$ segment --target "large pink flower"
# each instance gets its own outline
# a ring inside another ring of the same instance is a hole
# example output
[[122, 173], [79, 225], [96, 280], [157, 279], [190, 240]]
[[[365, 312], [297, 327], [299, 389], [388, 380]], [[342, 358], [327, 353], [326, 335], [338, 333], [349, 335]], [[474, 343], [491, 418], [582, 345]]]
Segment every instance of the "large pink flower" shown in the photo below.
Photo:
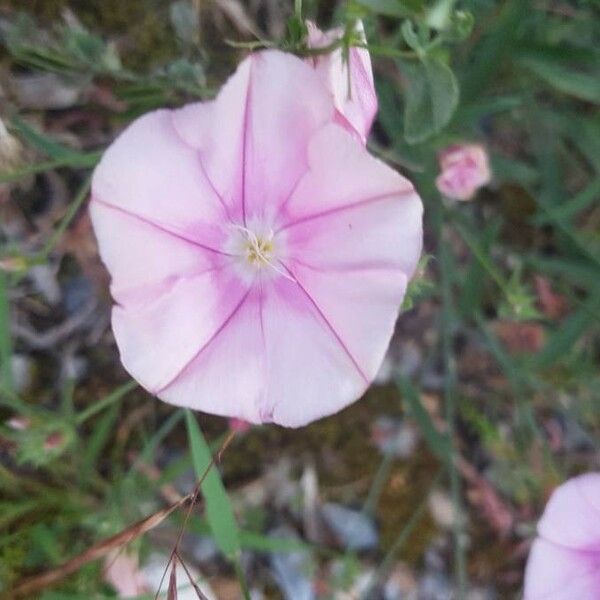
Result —
[[313, 68], [295, 56], [268, 50], [246, 58], [213, 102], [191, 104], [178, 110], [159, 110], [143, 116], [126, 129], [107, 150], [93, 177], [91, 211], [102, 257], [112, 276], [111, 292], [116, 302], [111, 321], [124, 366], [148, 391], [173, 404], [253, 422], [270, 422], [296, 427], [341, 409], [364, 393], [382, 361], [408, 281], [422, 251], [421, 203], [410, 182], [370, 155], [355, 137], [333, 121], [335, 109], [331, 95]]
[[[351, 46], [345, 58], [341, 48], [308, 59], [313, 65], [322, 81], [332, 94], [335, 108], [335, 121], [356, 133], [361, 141], [365, 144], [377, 111], [377, 100], [369, 52], [365, 49]], [[307, 22], [309, 47], [314, 49], [325, 48], [340, 39], [344, 33], [342, 28], [336, 28], [323, 33], [313, 22]], [[364, 30], [361, 22], [356, 22], [356, 32], [358, 37], [364, 39]]]
[[538, 537], [532, 546], [525, 574], [525, 600], [597, 600], [600, 596], [600, 473], [590, 473], [569, 480], [554, 491], [538, 524]]

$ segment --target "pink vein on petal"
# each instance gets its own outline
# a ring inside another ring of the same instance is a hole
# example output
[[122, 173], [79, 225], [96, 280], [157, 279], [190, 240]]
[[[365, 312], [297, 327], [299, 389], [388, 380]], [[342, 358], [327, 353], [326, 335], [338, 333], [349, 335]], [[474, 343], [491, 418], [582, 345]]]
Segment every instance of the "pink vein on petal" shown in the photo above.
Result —
[[190, 244], [198, 247], [210, 252], [226, 256], [234, 257], [229, 253], [228, 253], [204, 244], [186, 235], [179, 231], [172, 229], [154, 221], [146, 218], [139, 214], [100, 199], [97, 197], [93, 197], [91, 202], [95, 202], [115, 211], [121, 213], [139, 221], [162, 232], [172, 236]]
[[251, 285], [239, 302], [214, 333], [184, 365], [179, 370], [171, 379], [169, 382], [163, 385], [158, 389], [151, 392], [155, 395], [158, 395], [176, 381], [185, 371], [203, 352], [231, 322], [235, 316], [240, 310], [253, 289]]
[[[168, 292], [180, 281], [187, 281], [196, 277], [212, 272], [218, 272], [230, 266], [232, 262], [231, 260], [219, 265], [207, 267], [201, 270], [185, 273], [168, 275], [161, 279], [151, 282], [143, 283], [127, 288], [121, 289], [119, 293], [122, 296], [132, 295], [137, 293], [141, 293], [145, 290], [147, 291], [143, 300], [152, 302], [157, 300], [163, 295]], [[114, 301], [116, 305], [122, 308], [126, 308], [126, 303], [115, 300]]]
[[[264, 327], [264, 283], [262, 278], [260, 278], [259, 285], [258, 310], [260, 322], [261, 339], [262, 343], [263, 353], [265, 363], [263, 365], [265, 376], [265, 380], [269, 368], [267, 363], [268, 359], [265, 330]], [[259, 406], [258, 409], [262, 419], [265, 420], [265, 416], [271, 418], [272, 416], [272, 410], [269, 411], [271, 414], [267, 415], [263, 406]]]
[[347, 264], [320, 266], [308, 263], [294, 256], [287, 259], [292, 261], [306, 268], [319, 273], [339, 273], [350, 272], [373, 271], [388, 271], [393, 275], [397, 277], [398, 265], [391, 262], [373, 261], [365, 263]]
[[174, 111], [170, 112], [171, 123], [176, 135], [181, 141], [184, 144], [195, 151], [197, 155], [199, 167], [204, 178], [215, 195], [218, 199], [228, 218], [231, 222], [231, 218], [229, 214], [229, 210], [225, 202], [223, 197], [219, 192], [215, 186], [206, 169], [203, 161], [202, 152], [198, 149], [190, 145], [181, 135], [174, 122]]
[[364, 372], [348, 347], [329, 319], [327, 317], [312, 296], [300, 281], [294, 272], [287, 265], [280, 261], [280, 263], [292, 278], [324, 321], [328, 329], [347, 356], [350, 360], [362, 379], [363, 379], [368, 386], [371, 380]]
[[377, 202], [397, 197], [413, 196], [416, 192], [412, 186], [410, 188], [402, 190], [397, 190], [393, 192], [389, 192], [354, 202], [337, 206], [326, 210], [301, 217], [282, 226], [274, 233], [278, 233], [282, 231], [309, 221], [329, 216], [333, 214], [337, 214], [351, 209], [371, 204]]
[[249, 123], [250, 101], [252, 86], [252, 80], [253, 58], [251, 54], [248, 72], [248, 80], [246, 94], [242, 127], [242, 171], [241, 194], [242, 216], [244, 226], [247, 226], [246, 209], [246, 172], [247, 150], [247, 140]]

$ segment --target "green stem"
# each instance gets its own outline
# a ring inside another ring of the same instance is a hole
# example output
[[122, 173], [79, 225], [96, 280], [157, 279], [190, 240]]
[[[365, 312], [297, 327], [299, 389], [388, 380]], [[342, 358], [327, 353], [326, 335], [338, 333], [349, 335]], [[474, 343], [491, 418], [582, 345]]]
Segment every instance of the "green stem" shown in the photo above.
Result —
[[86, 155], [82, 155], [62, 159], [50, 160], [27, 165], [19, 169], [12, 171], [0, 174], [0, 183], [10, 183], [21, 179], [27, 176], [63, 167], [84, 168], [92, 167], [100, 160], [101, 152], [92, 152]]
[[93, 404], [78, 414], [75, 419], [75, 424], [80, 425], [93, 416], [124, 397], [129, 392], [137, 386], [137, 382], [131, 380], [119, 387], [109, 394]]
[[59, 241], [61, 237], [74, 218], [77, 212], [87, 197], [91, 186], [91, 178], [89, 175], [82, 184], [75, 197], [69, 206], [63, 218], [50, 237], [40, 253], [39, 258], [47, 259]]
[[7, 278], [4, 272], [0, 269], [0, 379], [1, 387], [11, 394], [14, 389], [14, 384], [12, 374], [12, 349], [9, 324], [10, 320], [8, 293], [8, 283]]
[[241, 563], [238, 557], [233, 560], [233, 562], [236, 574], [244, 599], [245, 600], [251, 600], [251, 597], [246, 578], [242, 568]]
[[428, 505], [428, 499], [431, 491], [437, 484], [440, 478], [440, 471], [434, 478], [426, 494], [415, 511], [410, 517], [387, 553], [377, 570], [373, 573], [365, 591], [361, 596], [362, 600], [368, 600], [373, 597], [373, 593], [377, 585], [384, 580], [396, 560], [397, 556], [404, 546], [417, 525], [418, 525], [425, 513]]
[[453, 303], [451, 274], [452, 270], [450, 251], [444, 237], [444, 212], [441, 205], [436, 212], [436, 235], [438, 242], [438, 257], [440, 265], [442, 305], [441, 319], [442, 347], [445, 374], [444, 387], [445, 418], [447, 423], [449, 437], [453, 444], [453, 450], [449, 454], [447, 464], [450, 480], [451, 495], [455, 513], [455, 517], [453, 527], [455, 572], [458, 600], [465, 598], [467, 584], [465, 552], [463, 542], [463, 534], [461, 484], [456, 462], [455, 433], [456, 403], [456, 392], [457, 378], [455, 360], [453, 353], [453, 336], [452, 331], [455, 319]]
[[390, 475], [395, 458], [393, 452], [385, 453], [375, 476], [368, 495], [363, 507], [362, 511], [367, 514], [371, 515], [375, 513], [377, 505], [384, 487]]

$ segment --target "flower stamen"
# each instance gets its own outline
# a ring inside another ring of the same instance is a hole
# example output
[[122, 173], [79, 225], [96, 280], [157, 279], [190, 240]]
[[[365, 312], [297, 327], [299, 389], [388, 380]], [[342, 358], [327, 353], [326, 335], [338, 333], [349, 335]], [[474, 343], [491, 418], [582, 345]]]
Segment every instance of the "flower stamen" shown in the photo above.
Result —
[[275, 264], [274, 249], [274, 242], [273, 244], [274, 233], [272, 229], [269, 229], [266, 235], [258, 235], [253, 231], [241, 225], [234, 226], [245, 235], [246, 239], [245, 248], [245, 258], [250, 265], [260, 268], [266, 266], [270, 268], [280, 275], [291, 281], [295, 280], [281, 268]]

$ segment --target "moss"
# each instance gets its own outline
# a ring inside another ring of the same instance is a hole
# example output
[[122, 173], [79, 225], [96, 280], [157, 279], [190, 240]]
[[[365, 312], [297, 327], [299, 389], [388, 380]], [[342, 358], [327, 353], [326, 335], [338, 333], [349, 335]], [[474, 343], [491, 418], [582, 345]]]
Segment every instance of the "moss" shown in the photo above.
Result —
[[[372, 388], [362, 400], [334, 416], [323, 419], [304, 428], [293, 430], [272, 426], [256, 428], [229, 448], [223, 462], [224, 473], [229, 485], [251, 480], [269, 468], [269, 456], [273, 462], [280, 456], [298, 457], [299, 468], [305, 461], [316, 465], [322, 499], [359, 505], [365, 501], [382, 458], [380, 453], [372, 442], [370, 428], [375, 416], [381, 414], [401, 416], [402, 410], [397, 391], [394, 387]], [[427, 451], [421, 451], [406, 462], [398, 460], [382, 492], [376, 515], [381, 535], [381, 549], [385, 552], [395, 540], [426, 495], [438, 466], [437, 462]], [[432, 520], [426, 516], [421, 521], [406, 545], [402, 556], [406, 561], [415, 562], [420, 559], [435, 530]], [[212, 440], [222, 429], [222, 420], [207, 419], [202, 426]]]

